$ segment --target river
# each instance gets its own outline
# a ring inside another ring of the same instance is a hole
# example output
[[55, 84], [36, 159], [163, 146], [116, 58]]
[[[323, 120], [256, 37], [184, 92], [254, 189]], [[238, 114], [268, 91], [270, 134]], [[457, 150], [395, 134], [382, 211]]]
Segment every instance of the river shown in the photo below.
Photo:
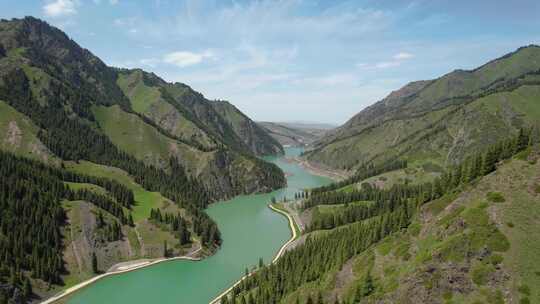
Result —
[[[150, 303], [173, 304], [206, 304], [242, 277], [246, 268], [256, 265], [261, 257], [266, 262], [270, 262], [279, 249], [291, 236], [287, 218], [271, 210], [267, 206], [272, 197], [280, 198], [284, 196], [293, 197], [297, 191], [330, 183], [331, 179], [311, 174], [295, 163], [287, 162], [283, 156], [265, 157], [280, 167], [287, 175], [288, 187], [270, 193], [239, 196], [231, 200], [212, 204], [206, 211], [215, 220], [222, 234], [223, 244], [216, 254], [201, 261], [176, 260], [165, 262], [123, 274], [106, 277], [70, 296], [68, 304], [117, 303], [144, 304]], [[286, 148], [286, 156], [297, 156], [302, 150], [298, 148]]]

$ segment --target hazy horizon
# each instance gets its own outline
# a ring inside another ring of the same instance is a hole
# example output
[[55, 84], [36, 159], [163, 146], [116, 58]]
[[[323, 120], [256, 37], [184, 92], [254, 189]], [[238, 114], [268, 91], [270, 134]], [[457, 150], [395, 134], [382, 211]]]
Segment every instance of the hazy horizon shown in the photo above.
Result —
[[536, 1], [478, 1], [310, 1], [294, 0], [272, 1], [180, 1], [72, 0], [22, 1], [6, 0], [0, 18], [19, 18], [29, 15], [43, 19], [65, 31], [71, 38], [112, 66], [142, 69], [153, 72], [166, 80], [185, 83], [209, 98], [228, 100], [254, 120], [280, 122], [303, 121], [341, 125], [353, 115], [411, 81], [436, 78], [456, 69], [471, 69], [523, 46], [540, 43], [540, 3]]

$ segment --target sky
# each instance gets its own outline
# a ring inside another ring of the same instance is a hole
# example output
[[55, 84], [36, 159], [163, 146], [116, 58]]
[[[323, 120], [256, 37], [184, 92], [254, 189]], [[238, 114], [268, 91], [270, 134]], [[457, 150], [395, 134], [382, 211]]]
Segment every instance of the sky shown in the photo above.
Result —
[[471, 69], [525, 45], [540, 44], [540, 0], [418, 0], [412, 1], [390, 0], [341, 1], [337, 0], [260, 0], [256, 1], [228, 0], [0, 0], [0, 17], [6, 19], [34, 16], [60, 28], [83, 47], [88, 49], [110, 66], [140, 68], [155, 73], [167, 81], [186, 83], [210, 99], [228, 100], [253, 119], [263, 121], [302, 121], [341, 124], [361, 110], [411, 81], [437, 78], [455, 69]]

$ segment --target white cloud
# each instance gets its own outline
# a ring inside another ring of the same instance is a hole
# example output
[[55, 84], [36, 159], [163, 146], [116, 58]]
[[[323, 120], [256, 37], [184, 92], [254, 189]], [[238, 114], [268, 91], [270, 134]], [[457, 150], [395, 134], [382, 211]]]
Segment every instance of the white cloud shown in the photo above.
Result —
[[74, 0], [57, 0], [47, 3], [43, 8], [43, 12], [46, 16], [51, 17], [58, 17], [70, 15], [73, 15], [77, 13], [77, 8], [78, 2]]
[[174, 52], [167, 54], [162, 58], [165, 63], [173, 64], [180, 67], [185, 67], [201, 63], [205, 59], [209, 58], [213, 58], [216, 56], [210, 51], [206, 51], [202, 53], [196, 53], [185, 51], [177, 51], [179, 52]]
[[405, 52], [401, 52], [393, 56], [393, 59], [396, 60], [405, 60], [413, 58], [414, 56], [413, 54]]
[[410, 53], [406, 52], [400, 52], [392, 56], [392, 60], [388, 61], [384, 61], [373, 64], [363, 63], [359, 63], [355, 65], [359, 68], [366, 69], [384, 69], [398, 67], [405, 61], [410, 59], [414, 57], [414, 55]]
[[375, 65], [375, 68], [380, 69], [384, 69], [388, 68], [397, 67], [401, 65], [401, 62], [399, 61], [388, 61], [386, 62], [380, 62]]

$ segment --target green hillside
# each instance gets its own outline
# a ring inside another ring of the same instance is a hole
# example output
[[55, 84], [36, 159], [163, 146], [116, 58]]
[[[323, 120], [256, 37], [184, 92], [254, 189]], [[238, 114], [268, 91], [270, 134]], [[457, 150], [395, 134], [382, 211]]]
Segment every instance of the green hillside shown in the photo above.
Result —
[[[281, 152], [282, 147], [265, 133], [249, 127], [251, 120], [236, 110], [246, 124], [236, 125], [230, 116], [219, 114], [210, 101], [184, 84], [169, 84], [155, 75], [139, 70], [125, 70], [109, 67], [89, 51], [81, 47], [60, 30], [32, 17], [0, 21], [0, 149], [2, 177], [0, 199], [0, 286], [0, 304], [6, 301], [25, 302], [32, 296], [48, 297], [66, 287], [77, 283], [122, 261], [185, 254], [200, 248], [202, 256], [212, 254], [221, 244], [220, 233], [216, 225], [203, 210], [210, 203], [239, 194], [270, 191], [283, 186], [285, 182], [283, 172], [276, 166], [259, 159], [257, 155]], [[238, 134], [249, 134], [256, 145], [255, 149]], [[164, 253], [164, 241], [169, 249]]]
[[310, 161], [353, 171], [350, 178], [298, 194], [295, 209], [306, 230], [293, 247], [274, 264], [259, 269], [223, 299], [222, 303], [514, 303], [535, 303], [540, 301], [538, 258], [536, 254], [539, 245], [536, 204], [540, 202], [539, 131], [540, 47], [530, 46], [491, 62], [473, 71], [455, 71], [436, 80], [412, 83], [358, 114], [343, 126], [330, 132], [315, 144], [315, 148], [303, 155]]
[[39, 128], [33, 124], [33, 122], [4, 102], [0, 100], [0, 141], [2, 144], [3, 149], [19, 155], [42, 160], [46, 162], [53, 161], [55, 159], [51, 152], [40, 141], [37, 136]]
[[216, 111], [224, 120], [228, 122], [236, 136], [242, 139], [243, 143], [253, 152], [258, 155], [284, 154], [283, 148], [279, 142], [272, 137], [261, 127], [250, 119], [233, 105], [226, 101], [215, 101], [211, 104]]
[[528, 46], [488, 63], [472, 71], [455, 71], [435, 80], [411, 83], [364, 110], [352, 118], [344, 125], [326, 136], [316, 143], [315, 149], [306, 155], [308, 160], [337, 168], [344, 168], [353, 170], [366, 163], [383, 163], [397, 158], [408, 160], [412, 166], [418, 166], [427, 161], [445, 166], [457, 163], [468, 153], [479, 150], [501, 139], [516, 133], [520, 127], [533, 124], [539, 124], [540, 95], [540, 46]]
[[321, 187], [299, 202], [302, 209], [311, 215], [301, 217], [308, 228], [295, 246], [274, 264], [260, 269], [234, 289], [222, 303], [452, 303], [534, 303], [540, 302], [540, 272], [537, 253], [540, 247], [540, 230], [536, 205], [540, 203], [540, 152], [538, 133], [522, 131], [518, 135], [490, 146], [484, 151], [470, 155], [459, 166], [449, 169], [433, 180], [415, 184], [399, 181], [385, 189], [364, 185], [359, 189], [350, 190]]

